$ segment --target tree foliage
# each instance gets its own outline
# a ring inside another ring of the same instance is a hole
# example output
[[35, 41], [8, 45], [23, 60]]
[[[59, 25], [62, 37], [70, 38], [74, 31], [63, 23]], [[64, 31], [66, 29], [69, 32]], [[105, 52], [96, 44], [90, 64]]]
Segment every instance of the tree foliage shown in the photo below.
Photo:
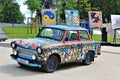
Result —
[[13, 23], [13, 22], [16, 23], [23, 23], [24, 19], [24, 17], [20, 11], [20, 7], [19, 7], [18, 3], [17, 3], [13, 0], [3, 0], [5, 1], [1, 0], [0, 1], [0, 19], [1, 17], [0, 22]]
[[[109, 0], [111, 1], [107, 0], [27, 0], [23, 3], [25, 3], [25, 5], [27, 5], [29, 10], [30, 10], [32, 14], [31, 13], [31, 17], [32, 15], [36, 10], [37, 14], [37, 15], [41, 16], [41, 9], [44, 8], [52, 8], [57, 10], [57, 13], [58, 19], [60, 18], [64, 20], [65, 18], [65, 10], [77, 10], [79, 11], [80, 19], [88, 19], [88, 11], [102, 11], [103, 18], [103, 22], [106, 17], [109, 21], [110, 19], [111, 14], [120, 14], [120, 0]], [[24, 20], [24, 16], [21, 14], [18, 3], [14, 2], [17, 0], [0, 0], [0, 22], [22, 22]], [[45, 5], [50, 7], [43, 7], [43, 2], [47, 3], [47, 5]], [[46, 1], [48, 2], [45, 2]]]
[[58, 19], [62, 18], [62, 21], [65, 21], [65, 10], [74, 10], [75, 9], [77, 5], [77, 1], [73, 0], [54, 0], [54, 7], [53, 5], [54, 9], [58, 10], [57, 11]]
[[79, 12], [80, 18], [83, 18], [81, 19], [89, 17], [88, 16], [88, 11], [92, 10], [91, 9], [91, 5], [89, 0], [61, 0], [63, 1], [59, 0], [54, 0], [54, 4], [55, 2], [54, 6], [56, 6], [53, 8], [56, 8], [58, 12], [59, 15], [62, 15], [60, 16], [63, 20], [64, 22], [65, 16], [65, 12], [64, 14], [65, 10], [78, 10]]
[[120, 14], [120, 8], [119, 10], [120, 6], [120, 0], [109, 0], [111, 1], [107, 0], [61, 0], [63, 1], [59, 0], [54, 0], [55, 5], [54, 6], [58, 8], [56, 9], [58, 9], [60, 14], [64, 14], [64, 12], [62, 11], [67, 10], [74, 10], [72, 9], [77, 10], [75, 9], [79, 10], [80, 19], [88, 19], [88, 11], [102, 11], [103, 17], [103, 22], [106, 17], [109, 21], [110, 19], [111, 14]]
[[91, 11], [92, 10], [91, 5], [89, 1], [90, 0], [77, 0], [77, 9], [79, 10], [79, 14], [81, 19], [88, 19], [88, 11]]
[[32, 17], [34, 12], [40, 10], [41, 10], [42, 5], [41, 7], [42, 3], [42, 1], [40, 0], [26, 0], [25, 3], [28, 7], [28, 8], [31, 12], [31, 17]]
[[93, 10], [97, 10], [102, 11], [103, 17], [103, 22], [106, 17], [110, 22], [110, 18], [111, 14], [120, 14], [120, 8], [119, 10], [120, 4], [120, 0], [109, 0], [111, 1], [107, 0], [90, 0], [91, 5], [92, 9]]

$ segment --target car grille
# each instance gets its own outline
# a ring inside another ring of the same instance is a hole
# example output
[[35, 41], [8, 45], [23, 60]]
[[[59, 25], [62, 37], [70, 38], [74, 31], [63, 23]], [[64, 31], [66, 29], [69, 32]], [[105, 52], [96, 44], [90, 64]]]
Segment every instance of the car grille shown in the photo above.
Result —
[[28, 49], [30, 50], [22, 48], [17, 48], [17, 50], [18, 54], [22, 54], [28, 56], [32, 56], [36, 54], [36, 52], [37, 51], [33, 50]]

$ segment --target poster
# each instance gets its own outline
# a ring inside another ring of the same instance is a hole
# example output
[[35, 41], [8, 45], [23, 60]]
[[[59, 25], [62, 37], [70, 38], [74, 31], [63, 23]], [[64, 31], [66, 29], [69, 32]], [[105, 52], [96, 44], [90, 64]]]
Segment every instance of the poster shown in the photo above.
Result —
[[120, 28], [120, 15], [111, 15], [112, 28], [115, 29]]
[[66, 22], [67, 25], [75, 25], [79, 26], [79, 15], [78, 10], [65, 10], [65, 14]]
[[102, 12], [100, 11], [90, 11], [89, 14], [90, 27], [93, 28], [98, 27], [96, 28], [101, 28], [102, 26]]
[[42, 25], [55, 25], [56, 23], [56, 13], [54, 9], [42, 9]]

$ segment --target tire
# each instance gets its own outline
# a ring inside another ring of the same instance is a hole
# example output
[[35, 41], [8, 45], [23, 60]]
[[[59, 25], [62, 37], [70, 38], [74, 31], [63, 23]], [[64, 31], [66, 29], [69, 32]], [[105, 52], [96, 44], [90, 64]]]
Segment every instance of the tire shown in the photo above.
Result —
[[91, 61], [94, 61], [94, 57], [93, 52], [91, 52], [89, 51], [86, 55], [86, 57], [83, 61], [82, 63], [85, 65], [89, 65], [93, 62]]
[[53, 55], [54, 56], [50, 56], [48, 59], [47, 64], [42, 67], [43, 68], [45, 72], [51, 73], [55, 71], [57, 69], [59, 62], [58, 63], [58, 58], [57, 57]]

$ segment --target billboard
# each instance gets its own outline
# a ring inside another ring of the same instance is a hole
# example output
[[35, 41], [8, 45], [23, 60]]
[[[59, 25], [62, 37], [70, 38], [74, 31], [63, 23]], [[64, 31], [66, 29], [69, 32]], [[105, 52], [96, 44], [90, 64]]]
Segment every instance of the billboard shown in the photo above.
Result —
[[101, 28], [102, 26], [102, 12], [100, 11], [90, 11], [89, 14], [89, 19], [91, 28], [96, 28], [94, 27]]
[[65, 10], [65, 12], [66, 24], [71, 25], [75, 25], [79, 26], [79, 15], [78, 10]]
[[56, 13], [54, 9], [42, 9], [42, 25], [55, 25], [56, 23]]
[[115, 29], [120, 28], [120, 15], [111, 15], [112, 28]]

